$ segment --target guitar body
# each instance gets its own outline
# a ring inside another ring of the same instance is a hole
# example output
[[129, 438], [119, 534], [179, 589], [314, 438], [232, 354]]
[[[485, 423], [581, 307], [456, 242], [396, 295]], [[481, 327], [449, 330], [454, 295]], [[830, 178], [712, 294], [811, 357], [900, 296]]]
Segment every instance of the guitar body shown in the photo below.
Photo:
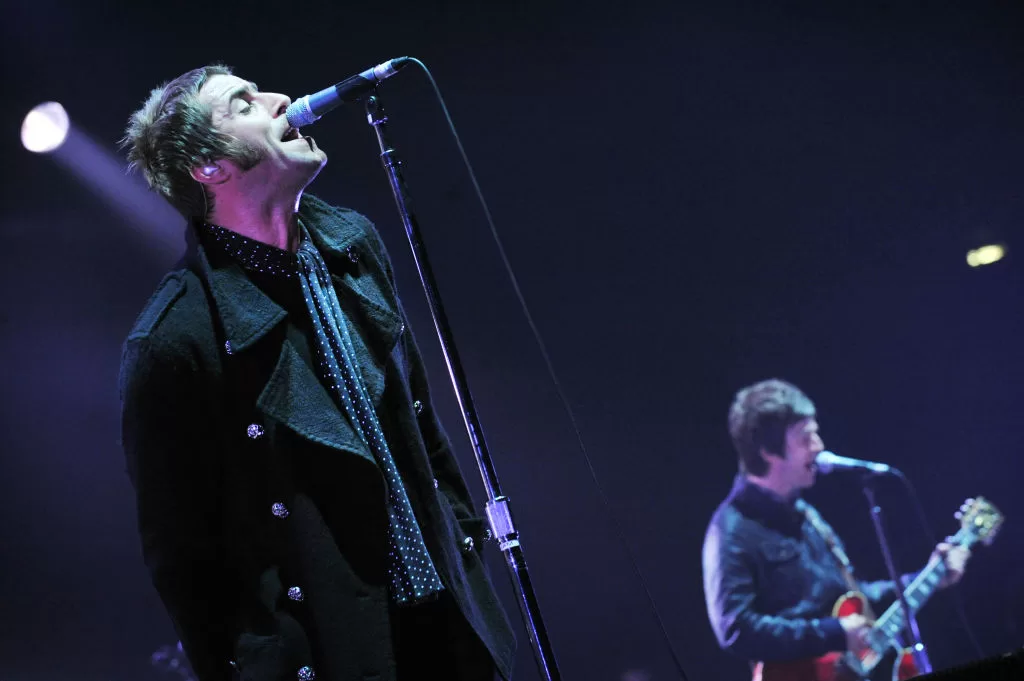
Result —
[[[891, 672], [891, 681], [905, 681], [921, 674], [910, 650], [900, 648], [898, 642], [904, 621], [899, 602], [893, 604], [879, 617], [875, 617], [865, 596], [858, 591], [850, 591], [838, 599], [833, 608], [832, 615], [839, 618], [857, 614], [863, 615], [872, 625], [867, 641], [870, 648], [856, 657], [846, 652], [833, 652], [817, 658], [782, 662], [758, 663], [754, 670], [753, 681], [857, 681], [871, 676], [884, 656], [894, 649], [898, 654]], [[986, 499], [979, 497], [965, 501], [956, 517], [960, 520], [960, 530], [946, 542], [952, 545], [969, 547], [979, 542], [991, 544], [1005, 517]], [[915, 611], [925, 603], [939, 585], [946, 569], [943, 560], [932, 560], [904, 590], [906, 601], [914, 604]]]
[[[818, 658], [785, 662], [760, 663], [754, 671], [753, 681], [859, 681], [860, 677], [853, 673], [848, 666], [842, 663], [843, 653], [832, 652]], [[909, 649], [904, 649], [900, 654], [894, 664], [891, 677], [893, 681], [906, 681], [920, 674]]]
[[[875, 622], [875, 616], [865, 595], [859, 591], [851, 591], [838, 598], [832, 610], [832, 616], [839, 618], [851, 615], [862, 615], [870, 622]], [[882, 655], [870, 648], [859, 656], [860, 669], [870, 673], [881, 661]], [[858, 678], [856, 674], [851, 674], [850, 678]]]
[[[753, 681], [857, 681], [862, 678], [844, 661], [845, 653], [832, 652], [818, 658], [783, 662], [759, 663], [755, 669]], [[832, 610], [832, 615], [839, 618], [851, 615], [862, 615], [872, 622], [875, 618], [865, 595], [858, 591], [851, 591], [838, 598]], [[905, 681], [919, 674], [910, 649], [901, 651], [894, 664], [891, 677], [893, 681]], [[868, 675], [877, 667], [883, 656], [874, 650], [868, 650], [859, 657], [860, 668]]]
[[753, 681], [856, 681], [856, 677], [848, 674], [848, 669], [840, 663], [844, 653], [834, 652], [818, 658], [781, 662], [758, 663], [754, 672]]
[[849, 591], [838, 599], [833, 607], [832, 616], [839, 618], [857, 614], [862, 615], [869, 619], [874, 619], [874, 615], [864, 594], [858, 591]]
[[893, 673], [892, 677], [894, 681], [905, 681], [921, 674], [913, 657], [912, 651], [908, 648], [904, 648], [899, 654], [894, 664]]

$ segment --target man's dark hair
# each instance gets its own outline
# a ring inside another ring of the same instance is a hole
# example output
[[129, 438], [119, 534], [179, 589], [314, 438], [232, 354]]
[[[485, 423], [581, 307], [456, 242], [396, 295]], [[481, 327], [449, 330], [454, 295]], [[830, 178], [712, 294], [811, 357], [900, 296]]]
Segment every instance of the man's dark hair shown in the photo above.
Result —
[[212, 207], [212, 195], [190, 175], [192, 168], [226, 158], [238, 160], [244, 168], [251, 152], [232, 137], [219, 132], [213, 127], [211, 108], [199, 100], [200, 89], [214, 75], [233, 75], [229, 66], [214, 64], [192, 70], [154, 89], [143, 106], [130, 117], [121, 145], [126, 150], [130, 170], [140, 170], [150, 186], [166, 199], [187, 218], [207, 216]]
[[799, 388], [782, 380], [771, 379], [748, 386], [737, 392], [729, 411], [728, 424], [729, 432], [738, 455], [740, 471], [755, 476], [767, 474], [768, 464], [761, 455], [762, 450], [785, 458], [786, 430], [793, 424], [816, 415], [815, 405]]

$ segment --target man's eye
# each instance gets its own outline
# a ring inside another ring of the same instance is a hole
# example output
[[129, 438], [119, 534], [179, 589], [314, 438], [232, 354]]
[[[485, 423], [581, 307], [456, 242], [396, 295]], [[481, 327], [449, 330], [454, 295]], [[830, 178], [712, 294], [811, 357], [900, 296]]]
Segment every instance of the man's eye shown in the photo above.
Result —
[[248, 103], [242, 108], [238, 111], [242, 114], [245, 114], [250, 113], [253, 107], [253, 103]]

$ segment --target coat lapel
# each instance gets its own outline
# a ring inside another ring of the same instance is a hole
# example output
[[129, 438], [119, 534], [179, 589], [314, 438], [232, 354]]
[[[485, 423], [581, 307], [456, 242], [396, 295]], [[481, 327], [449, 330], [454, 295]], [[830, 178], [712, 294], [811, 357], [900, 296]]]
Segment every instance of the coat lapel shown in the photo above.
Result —
[[353, 429], [290, 340], [286, 339], [273, 371], [257, 401], [257, 410], [283, 424], [303, 438], [334, 449], [356, 454], [374, 463], [372, 455]]
[[315, 197], [307, 197], [299, 214], [305, 219], [311, 236], [332, 274], [332, 281], [344, 314], [351, 321], [350, 330], [364, 381], [374, 405], [379, 405], [383, 395], [387, 365], [392, 351], [405, 328], [396, 293], [387, 275], [388, 266], [380, 252], [371, 246], [370, 237], [372, 226], [359, 214], [338, 212]]
[[197, 244], [194, 253], [200, 275], [206, 281], [215, 308], [212, 312], [219, 321], [223, 331], [226, 353], [231, 354], [244, 351], [261, 339], [287, 317], [287, 312], [260, 290], [245, 274], [240, 265], [232, 260], [214, 267], [210, 262], [202, 246]]
[[[368, 458], [369, 453], [293, 343], [282, 334], [283, 342], [275, 360], [258, 347], [259, 342], [287, 318], [287, 312], [254, 284], [235, 261], [226, 261], [213, 266], [201, 245], [195, 245], [193, 261], [208, 286], [214, 308], [213, 315], [219, 320], [224, 338], [224, 354], [229, 374], [248, 378], [266, 373], [274, 361], [269, 377], [258, 393], [255, 406], [257, 412], [282, 424], [302, 437], [322, 445]], [[246, 405], [235, 405], [245, 410]]]
[[[405, 326], [398, 310], [398, 302], [378, 255], [367, 243], [367, 226], [359, 224], [313, 197], [304, 198], [300, 214], [328, 265], [343, 312], [351, 321], [352, 340], [369, 394], [374, 404], [379, 405], [383, 396], [388, 360]], [[305, 439], [342, 451], [353, 453], [373, 461], [372, 456], [332, 397], [292, 342], [285, 337], [273, 368], [255, 404], [259, 412], [284, 425]], [[197, 268], [208, 286], [224, 337], [226, 360], [244, 370], [266, 371], [266, 365], [250, 368], [246, 360], [254, 346], [287, 318], [288, 313], [254, 284], [234, 260], [213, 267], [201, 245], [196, 244], [193, 251]]]
[[379, 288], [367, 277], [353, 277], [347, 273], [343, 276], [331, 275], [344, 314], [355, 323], [349, 329], [364, 383], [374, 405], [379, 407], [384, 391], [387, 366], [393, 348], [404, 329], [402, 318], [396, 313], [380, 304]]

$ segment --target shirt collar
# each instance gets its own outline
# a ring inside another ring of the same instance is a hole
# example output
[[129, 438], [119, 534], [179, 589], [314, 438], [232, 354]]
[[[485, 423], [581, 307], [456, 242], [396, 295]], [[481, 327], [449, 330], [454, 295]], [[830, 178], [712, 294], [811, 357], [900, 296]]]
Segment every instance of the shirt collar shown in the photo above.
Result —
[[759, 519], [779, 528], [792, 532], [799, 528], [803, 523], [802, 502], [799, 498], [789, 501], [779, 495], [752, 482], [744, 474], [737, 474], [730, 496], [732, 503], [746, 515]]
[[[197, 271], [208, 287], [214, 301], [216, 313], [222, 324], [228, 352], [237, 352], [245, 349], [260, 339], [286, 317], [285, 310], [264, 293], [252, 280], [251, 276], [237, 259], [230, 257], [207, 258], [209, 238], [199, 238], [204, 230], [204, 223], [192, 220], [186, 239], [189, 246], [185, 261]], [[305, 193], [300, 204], [300, 223], [308, 232], [308, 237], [315, 244], [330, 268], [335, 267], [339, 272], [354, 265], [352, 249], [358, 240], [372, 229], [366, 220], [353, 211], [333, 207], [316, 197]], [[395, 315], [387, 310], [379, 312], [390, 328], [398, 329], [401, 319], [391, 319]], [[298, 259], [295, 254], [279, 249], [274, 249], [293, 258], [298, 272]], [[364, 301], [366, 305], [373, 307], [373, 301]]]
[[236, 262], [248, 273], [279, 278], [295, 278], [298, 273], [298, 260], [296, 254], [248, 237], [226, 228], [209, 223], [199, 225], [200, 236], [208, 250], [227, 256]]

